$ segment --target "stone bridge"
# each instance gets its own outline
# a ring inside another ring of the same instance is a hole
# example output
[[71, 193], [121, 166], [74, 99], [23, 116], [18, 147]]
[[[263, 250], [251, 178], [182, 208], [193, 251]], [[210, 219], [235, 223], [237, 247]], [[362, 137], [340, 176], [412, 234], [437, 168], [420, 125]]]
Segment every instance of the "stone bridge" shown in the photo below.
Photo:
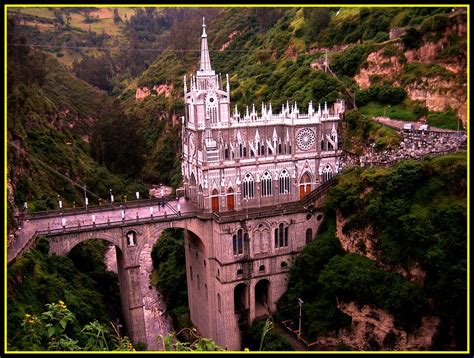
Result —
[[160, 348], [154, 327], [159, 319], [152, 301], [147, 294], [151, 288], [149, 278], [153, 269], [151, 254], [152, 247], [166, 228], [181, 228], [185, 230], [185, 246], [187, 281], [191, 319], [202, 335], [214, 339], [219, 345], [230, 350], [240, 350], [241, 331], [244, 326], [250, 324], [253, 319], [276, 309], [276, 302], [286, 290], [289, 266], [293, 258], [309, 241], [313, 240], [323, 219], [323, 214], [319, 207], [327, 191], [335, 181], [330, 181], [320, 186], [300, 201], [236, 212], [218, 213], [199, 213], [190, 202], [182, 198], [165, 202], [151, 200], [120, 205], [84, 208], [44, 213], [24, 217], [20, 228], [16, 234], [16, 239], [8, 249], [8, 262], [12, 262], [22, 252], [34, 246], [36, 238], [43, 237], [49, 240], [50, 254], [67, 255], [76, 245], [87, 240], [96, 239], [108, 241], [116, 247], [118, 274], [123, 314], [129, 334], [134, 342], [146, 343], [149, 350], [155, 350]]

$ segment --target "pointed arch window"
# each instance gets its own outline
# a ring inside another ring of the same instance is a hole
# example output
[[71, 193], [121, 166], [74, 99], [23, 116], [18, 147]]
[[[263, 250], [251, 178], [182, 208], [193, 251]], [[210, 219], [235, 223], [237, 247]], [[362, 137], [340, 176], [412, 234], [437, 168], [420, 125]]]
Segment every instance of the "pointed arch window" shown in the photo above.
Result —
[[275, 248], [286, 247], [288, 246], [288, 226], [286, 226], [282, 223], [280, 223], [278, 227], [278, 228], [275, 229], [275, 235], [274, 240]]
[[239, 229], [236, 234], [233, 235], [233, 255], [239, 255], [243, 253], [243, 230], [241, 229]]
[[243, 181], [243, 194], [244, 198], [253, 198], [255, 193], [254, 182], [252, 175], [249, 173], [247, 173], [244, 178]]
[[280, 173], [279, 180], [279, 193], [282, 194], [289, 194], [290, 192], [290, 176], [289, 172], [285, 169]]
[[272, 194], [272, 178], [269, 172], [267, 170], [262, 176], [261, 182], [262, 194], [263, 197], [271, 196]]
[[323, 169], [322, 175], [323, 177], [323, 182], [325, 182], [332, 178], [333, 174], [333, 171], [330, 165], [328, 163]]

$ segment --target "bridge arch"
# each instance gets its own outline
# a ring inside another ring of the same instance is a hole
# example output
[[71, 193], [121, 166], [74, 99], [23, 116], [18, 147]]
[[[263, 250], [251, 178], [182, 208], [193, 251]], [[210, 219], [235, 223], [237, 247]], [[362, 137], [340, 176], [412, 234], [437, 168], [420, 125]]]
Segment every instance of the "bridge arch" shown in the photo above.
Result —
[[72, 236], [68, 234], [66, 238], [63, 235], [55, 236], [48, 238], [50, 248], [49, 252], [52, 254], [65, 256], [68, 255], [71, 250], [79, 244], [86, 241], [91, 240], [103, 240], [111, 243], [117, 247], [122, 250], [123, 249], [121, 232], [108, 232], [102, 233], [88, 232], [84, 232]]
[[[188, 288], [189, 303], [191, 312], [199, 312], [203, 311], [202, 302], [209, 299], [209, 278], [206, 273], [210, 265], [207, 262], [207, 251], [209, 244], [207, 244], [204, 234], [207, 229], [207, 225], [200, 225], [205, 228], [201, 231], [199, 226], [191, 224], [186, 220], [178, 220], [171, 223], [163, 223], [149, 227], [143, 237], [144, 242], [140, 244], [140, 251], [137, 257], [136, 265], [139, 271], [139, 281], [135, 289], [140, 292], [142, 303], [147, 345], [149, 349], [158, 349], [156, 341], [156, 335], [165, 335], [171, 332], [172, 326], [171, 320], [167, 319], [161, 312], [165, 312], [166, 308], [164, 305], [160, 306], [157, 301], [157, 292], [150, 285], [150, 280], [154, 269], [151, 254], [154, 244], [159, 241], [165, 231], [169, 229], [184, 229], [184, 247], [186, 255], [186, 280]], [[201, 327], [199, 317], [192, 319], [194, 323]], [[191, 309], [194, 301], [198, 307]], [[193, 229], [198, 227], [198, 231]], [[194, 299], [192, 295], [196, 296]]]

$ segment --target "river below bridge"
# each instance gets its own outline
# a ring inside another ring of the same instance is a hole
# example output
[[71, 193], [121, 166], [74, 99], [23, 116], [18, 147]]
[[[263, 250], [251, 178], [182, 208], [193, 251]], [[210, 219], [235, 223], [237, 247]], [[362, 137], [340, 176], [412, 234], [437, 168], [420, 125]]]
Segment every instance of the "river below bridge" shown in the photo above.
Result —
[[[147, 350], [163, 350], [163, 346], [161, 341], [160, 336], [165, 336], [173, 332], [172, 324], [172, 320], [166, 312], [166, 307], [163, 295], [154, 287], [151, 284], [150, 276], [153, 270], [153, 266], [151, 257], [144, 259], [142, 272], [140, 278], [140, 288], [143, 294], [144, 314], [145, 323], [147, 335]], [[117, 273], [116, 247], [112, 244], [108, 244], [104, 256], [104, 262], [108, 271]]]

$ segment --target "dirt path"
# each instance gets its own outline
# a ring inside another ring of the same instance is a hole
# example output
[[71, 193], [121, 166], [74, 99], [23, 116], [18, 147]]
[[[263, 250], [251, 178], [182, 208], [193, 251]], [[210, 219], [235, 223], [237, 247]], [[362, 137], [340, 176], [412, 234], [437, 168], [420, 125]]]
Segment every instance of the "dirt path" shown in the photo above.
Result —
[[308, 349], [305, 344], [301, 342], [280, 323], [278, 322], [274, 322], [274, 328], [276, 333], [286, 338], [294, 349], [297, 351], [308, 351]]

